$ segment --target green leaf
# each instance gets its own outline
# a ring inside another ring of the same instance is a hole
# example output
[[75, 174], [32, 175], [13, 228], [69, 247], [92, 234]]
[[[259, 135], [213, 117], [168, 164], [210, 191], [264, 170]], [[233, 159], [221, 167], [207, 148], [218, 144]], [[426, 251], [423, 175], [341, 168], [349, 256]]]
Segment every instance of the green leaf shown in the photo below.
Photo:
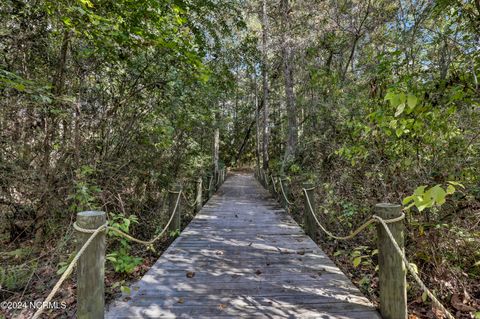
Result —
[[403, 113], [405, 109], [405, 103], [400, 103], [402, 104], [399, 104], [395, 113], [395, 117], [397, 117]]
[[454, 186], [452, 185], [448, 185], [447, 188], [446, 193], [449, 195], [453, 194], [455, 191], [456, 190]]
[[56, 271], [57, 275], [60, 275], [64, 273], [68, 267], [70, 265], [66, 262], [61, 262], [57, 265], [61, 267]]
[[131, 289], [129, 287], [125, 286], [121, 286], [120, 289], [122, 293], [129, 294], [131, 293]]
[[396, 96], [397, 95], [393, 92], [388, 92], [385, 96], [384, 101], [391, 100], [395, 98]]
[[418, 100], [416, 96], [412, 95], [409, 94], [407, 98], [407, 103], [410, 110], [412, 110], [416, 105]]
[[439, 185], [437, 185], [433, 187], [428, 191], [429, 196], [438, 204], [441, 205], [446, 202], [446, 193], [444, 189]]
[[423, 292], [422, 295], [422, 301], [425, 302], [427, 301], [428, 296], [426, 292]]
[[354, 267], [358, 267], [360, 264], [362, 260], [362, 256], [358, 256], [360, 257], [356, 257], [353, 261], [353, 263]]
[[397, 128], [395, 132], [396, 132], [396, 136], [399, 137], [403, 134], [404, 130], [401, 128]]
[[25, 85], [21, 84], [22, 83], [18, 83], [14, 85], [14, 88], [17, 90], [22, 92], [25, 91], [26, 88]]
[[452, 185], [460, 187], [464, 189], [465, 189], [465, 186], [462, 184], [458, 182], [452, 181], [450, 181], [446, 182]]
[[433, 201], [432, 199], [427, 200], [423, 199], [422, 200], [415, 204], [415, 205], [420, 212], [427, 208], [432, 207], [434, 202]]
[[412, 196], [408, 196], [403, 199], [402, 204], [405, 205], [406, 205], [414, 199], [414, 195], [410, 195]]
[[414, 195], [423, 195], [427, 186], [426, 185], [422, 185], [422, 186], [417, 187], [414, 192]]

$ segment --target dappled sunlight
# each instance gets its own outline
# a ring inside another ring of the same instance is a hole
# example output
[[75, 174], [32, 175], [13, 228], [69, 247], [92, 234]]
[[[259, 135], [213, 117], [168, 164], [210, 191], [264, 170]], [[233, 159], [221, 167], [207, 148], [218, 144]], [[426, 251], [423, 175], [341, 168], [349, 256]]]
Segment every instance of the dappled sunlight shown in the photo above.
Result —
[[142, 279], [132, 287], [130, 295], [124, 295], [115, 302], [107, 314], [107, 318], [211, 318], [216, 316], [262, 318], [289, 318], [304, 317], [327, 318], [376, 318], [377, 314], [369, 302], [336, 266], [282, 209], [275, 202], [257, 198], [269, 196], [250, 175], [240, 174], [227, 179], [219, 195], [214, 195], [195, 218]]

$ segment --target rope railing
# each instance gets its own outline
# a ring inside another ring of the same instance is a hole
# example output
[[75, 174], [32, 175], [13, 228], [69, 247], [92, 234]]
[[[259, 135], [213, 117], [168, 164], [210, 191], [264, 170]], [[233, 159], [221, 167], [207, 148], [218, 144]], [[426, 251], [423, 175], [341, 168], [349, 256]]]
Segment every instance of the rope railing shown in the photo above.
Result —
[[280, 182], [281, 192], [284, 198], [286, 203], [290, 205], [293, 205], [294, 203], [288, 200], [287, 195], [286, 196], [285, 191], [283, 185], [282, 178], [279, 178]]
[[371, 224], [376, 223], [381, 224], [394, 247], [397, 254], [401, 257], [406, 268], [413, 277], [417, 283], [439, 309], [446, 315], [448, 319], [455, 319], [451, 313], [444, 307], [436, 297], [426, 286], [410, 263], [407, 259], [405, 254], [398, 244], [388, 226], [388, 224], [399, 222], [405, 219], [405, 214], [402, 212], [400, 216], [392, 219], [384, 219], [376, 215], [374, 215], [348, 235], [346, 236], [336, 236], [325, 228], [319, 221], [314, 211], [308, 194], [308, 190], [312, 190], [316, 187], [311, 188], [301, 188], [305, 196], [310, 212], [319, 228], [329, 236], [337, 240], [346, 240], [351, 239], [360, 233]]
[[184, 199], [186, 203], [189, 207], [193, 208], [195, 207], [197, 203], [197, 199], [196, 198], [194, 202], [193, 200], [193, 204], [191, 201], [189, 201], [184, 192], [182, 192], [182, 196]]
[[[59, 289], [62, 284], [68, 277], [71, 273], [78, 260], [82, 255], [97, 235], [108, 228], [107, 224], [95, 229], [90, 237], [84, 244], [74, 257], [65, 271], [55, 285], [45, 300], [42, 304], [48, 304], [52, 299]], [[45, 307], [40, 307], [34, 314], [31, 319], [38, 319], [45, 309]]]
[[[448, 319], [456, 319], [441, 303], [432, 291], [425, 285], [412, 265], [408, 260], [403, 250], [395, 238], [390, 227], [398, 226], [405, 218], [405, 214], [400, 211], [398, 217], [388, 218], [383, 218], [375, 214], [355, 229], [345, 236], [336, 235], [329, 231], [319, 220], [315, 212], [309, 195], [309, 191], [313, 191], [317, 186], [303, 187], [302, 190], [305, 196], [305, 204], [314, 220], [308, 224], [315, 223], [320, 230], [330, 237], [337, 240], [348, 240], [353, 238], [359, 234], [369, 226], [373, 224], [379, 225], [384, 232], [383, 238], [387, 238], [396, 254], [401, 259], [398, 259], [401, 265], [397, 264], [389, 264], [384, 266], [389, 269], [384, 271], [384, 277], [387, 273], [387, 282], [394, 279], [388, 277], [390, 271], [402, 273], [405, 279], [405, 274], [403, 269], [406, 269], [412, 276], [415, 281], [426, 295], [431, 299], [436, 308], [440, 310]], [[388, 300], [389, 305], [384, 305], [380, 304], [383, 316], [383, 311], [391, 313], [392, 309], [394, 311], [404, 312], [406, 317], [406, 298], [401, 305], [403, 301], [393, 300]], [[282, 178], [279, 178], [280, 190], [282, 194], [285, 204], [291, 205], [295, 203], [289, 200], [284, 187]], [[278, 194], [272, 174], [270, 177], [273, 185], [273, 191]], [[390, 249], [386, 251], [380, 252], [386, 256], [390, 253]], [[379, 283], [385, 285], [385, 291], [393, 288], [387, 287], [387, 283]], [[258, 177], [262, 178], [263, 172], [259, 169]], [[305, 214], [305, 224], [309, 219]], [[389, 261], [383, 261], [393, 263], [388, 256]], [[398, 238], [403, 243], [402, 237]], [[402, 291], [406, 291], [404, 286]], [[397, 313], [394, 317], [399, 317]], [[386, 296], [386, 292], [382, 293]], [[402, 306], [405, 309], [401, 310]], [[398, 286], [396, 289], [400, 289]]]
[[407, 259], [404, 252], [399, 246], [389, 228], [387, 225], [387, 221], [379, 217], [380, 216], [373, 215], [373, 218], [379, 222], [383, 227], [395, 249], [402, 259], [405, 266], [417, 283], [439, 309], [445, 314], [448, 319], [455, 319], [453, 315], [444, 307], [432, 292], [428, 289], [424, 283], [420, 278], [415, 270], [411, 265]]
[[[174, 206], [172, 210], [169, 218], [165, 226], [159, 234], [150, 240], [146, 241], [134, 237], [113, 226], [109, 226], [108, 222], [94, 229], [89, 229], [79, 226], [76, 221], [73, 226], [77, 232], [85, 234], [91, 234], [86, 240], [67, 267], [51, 291], [46, 298], [42, 305], [48, 305], [56, 294], [63, 283], [71, 274], [81, 257], [96, 238], [101, 232], [111, 231], [115, 233], [119, 236], [140, 244], [150, 246], [158, 240], [163, 237], [165, 233], [169, 228], [174, 220], [178, 212], [180, 204], [180, 199], [183, 197], [189, 206], [194, 207], [198, 202], [198, 198], [202, 198], [201, 193], [203, 191], [201, 187], [196, 192], [200, 192], [193, 204], [189, 202], [186, 196], [182, 190], [176, 191], [169, 191], [169, 193], [177, 195]], [[33, 314], [32, 319], [38, 319], [47, 307], [42, 306]], [[217, 180], [217, 186], [223, 182], [225, 178], [224, 172], [222, 170], [222, 176], [219, 176]], [[209, 183], [209, 195], [212, 187], [213, 176], [211, 176]], [[103, 308], [99, 311], [103, 314]], [[94, 285], [100, 283], [89, 283]]]
[[[91, 234], [91, 235], [83, 245], [72, 260], [45, 300], [42, 305], [49, 303], [60, 288], [62, 284], [72, 272], [79, 259], [100, 232], [108, 230], [114, 231], [121, 236], [138, 243], [146, 245], [151, 245], [163, 236], [172, 221], [178, 207], [182, 191], [172, 193], [178, 193], [175, 207], [166, 225], [160, 233], [152, 239], [148, 241], [144, 241], [133, 237], [117, 228], [108, 225], [108, 222], [96, 229], [86, 229], [78, 226], [75, 221], [73, 225], [74, 229], [82, 233]], [[45, 309], [45, 307], [40, 307], [32, 317], [32, 319], [38, 319]]]
[[277, 193], [278, 193], [276, 186], [276, 184], [272, 173], [271, 175], [270, 175], [273, 187], [274, 192]]

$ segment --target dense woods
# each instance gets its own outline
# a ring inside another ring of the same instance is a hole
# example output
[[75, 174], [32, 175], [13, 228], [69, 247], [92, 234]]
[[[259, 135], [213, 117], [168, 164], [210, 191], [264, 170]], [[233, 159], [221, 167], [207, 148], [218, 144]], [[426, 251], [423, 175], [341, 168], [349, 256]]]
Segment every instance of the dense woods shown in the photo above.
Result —
[[[51, 1], [4, 0], [0, 6], [0, 300], [43, 299], [75, 250], [71, 226], [78, 211], [96, 209], [108, 212], [110, 221], [136, 237], [151, 238], [160, 231], [168, 218], [165, 209], [167, 190], [180, 181], [190, 197], [197, 177], [224, 167], [262, 167], [270, 174], [287, 176], [294, 204], [290, 211], [300, 222], [303, 210], [301, 182], [314, 182], [319, 218], [333, 231], [346, 234], [371, 215], [375, 202], [404, 203], [406, 215], [406, 253], [421, 277], [457, 318], [480, 318], [480, 37], [480, 4], [478, 0], [397, 1], [345, 0], [337, 1], [277, 0], [122, 1], [94, 0]], [[320, 245], [374, 302], [378, 299], [374, 228], [351, 241], [341, 243], [318, 233]], [[144, 272], [168, 243], [167, 239], [148, 252], [143, 247], [109, 238], [107, 269], [107, 296], [117, 293], [129, 281]], [[414, 283], [408, 289], [411, 318], [443, 318]], [[70, 305], [66, 314], [51, 312], [50, 316], [71, 317], [74, 313], [74, 281], [65, 284], [62, 296]], [[14, 315], [0, 308], [0, 317]]]

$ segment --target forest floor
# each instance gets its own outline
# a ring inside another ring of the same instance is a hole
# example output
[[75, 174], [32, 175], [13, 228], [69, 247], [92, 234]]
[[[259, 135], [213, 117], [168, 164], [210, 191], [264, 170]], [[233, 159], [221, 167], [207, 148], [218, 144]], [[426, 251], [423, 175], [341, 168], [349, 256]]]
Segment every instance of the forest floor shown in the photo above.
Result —
[[[29, 249], [33, 243], [29, 241], [19, 242], [15, 247], [10, 246], [11, 252], [0, 254], [0, 276], [11, 276], [11, 281], [16, 283], [17, 287], [12, 290], [0, 286], [0, 300], [4, 301], [5, 306], [0, 307], [0, 319], [8, 319], [12, 318], [21, 319], [31, 318], [36, 309], [29, 306], [30, 302], [42, 302], [55, 284], [59, 277], [57, 273], [60, 264], [74, 247], [60, 251], [56, 242], [53, 238], [46, 243], [41, 252], [36, 252]], [[122, 287], [128, 287], [142, 277], [156, 261], [166, 248], [170, 245], [174, 238], [166, 238], [155, 246], [156, 251], [146, 250], [142, 245], [136, 245], [131, 252], [135, 257], [141, 257], [144, 261], [130, 273], [117, 273], [107, 264], [105, 275], [105, 299], [106, 304], [120, 295]], [[58, 319], [74, 318], [76, 310], [76, 275], [74, 271], [63, 284], [54, 299], [64, 310], [53, 309], [45, 311], [46, 317]], [[8, 273], [2, 269], [16, 270]]]
[[[75, 249], [72, 238], [72, 233], [67, 233], [59, 242], [54, 238], [50, 238], [41, 251], [34, 251], [32, 240], [18, 240], [2, 246], [7, 248], [0, 255], [0, 274], [3, 278], [2, 282], [12, 282], [12, 287], [0, 287], [0, 300], [12, 303], [19, 303], [17, 309], [0, 308], [0, 318], [30, 318], [35, 310], [28, 307], [22, 309], [24, 305], [19, 302], [36, 302], [43, 301], [47, 294], [57, 281], [59, 266]], [[319, 236], [316, 241], [335, 263], [372, 302], [378, 306], [378, 279], [375, 268], [376, 260], [374, 255], [370, 258], [375, 262], [363, 262], [360, 267], [353, 265], [351, 255], [344, 252], [361, 247], [367, 247], [370, 243], [365, 244], [366, 238], [362, 237], [357, 237], [347, 244], [339, 243]], [[438, 286], [437, 280], [447, 284], [452, 281], [452, 296], [445, 304], [458, 319], [478, 319], [472, 314], [480, 310], [480, 286], [476, 285], [474, 280], [462, 281], [463, 289], [458, 288], [459, 278], [452, 277], [448, 278], [451, 273], [445, 264], [444, 269], [435, 269], [435, 273], [440, 275], [431, 276], [426, 283], [428, 287]], [[174, 239], [167, 238], [156, 246], [156, 252], [152, 252], [139, 245], [134, 245], [130, 253], [136, 257], [142, 257], [144, 262], [128, 274], [118, 274], [107, 264], [105, 276], [106, 304], [120, 295], [122, 287], [128, 287], [143, 276]], [[428, 301], [422, 300], [422, 293], [410, 279], [409, 282], [409, 319], [425, 318], [432, 319], [439, 319], [443, 318], [436, 308]], [[47, 312], [49, 318], [73, 318], [75, 313], [75, 296], [76, 292], [75, 273], [73, 273], [53, 300], [65, 303], [66, 311], [53, 311]], [[303, 213], [301, 207], [294, 207], [290, 212], [296, 221], [301, 225], [303, 218]], [[416, 246], [421, 244], [420, 238], [413, 244]], [[429, 269], [420, 269], [424, 274]], [[239, 170], [245, 172], [248, 168]], [[185, 225], [190, 221], [185, 221]]]

